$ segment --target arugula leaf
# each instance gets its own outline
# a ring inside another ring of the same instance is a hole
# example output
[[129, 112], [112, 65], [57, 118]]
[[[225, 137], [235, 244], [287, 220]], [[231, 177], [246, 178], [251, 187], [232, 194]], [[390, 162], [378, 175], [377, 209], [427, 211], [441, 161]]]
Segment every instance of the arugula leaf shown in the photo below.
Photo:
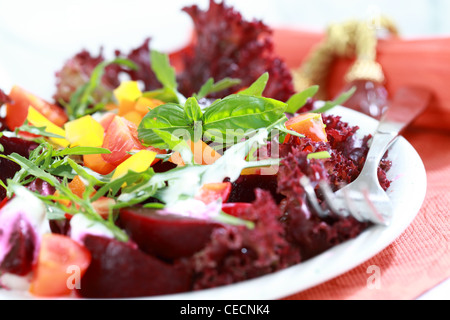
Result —
[[226, 213], [224, 211], [220, 211], [218, 215], [214, 217], [214, 221], [215, 220], [222, 223], [232, 225], [243, 225], [247, 227], [249, 229], [254, 229], [255, 225], [255, 223], [251, 221], [242, 219]]
[[289, 98], [287, 102], [288, 106], [286, 110], [287, 113], [289, 113], [293, 114], [299, 110], [300, 108], [304, 106], [308, 99], [312, 97], [316, 94], [319, 89], [319, 85], [314, 85], [300, 92], [295, 94], [290, 98]]
[[212, 93], [220, 92], [221, 91], [229, 88], [239, 84], [242, 82], [240, 79], [229, 78], [227, 77], [215, 83], [213, 78], [209, 78], [205, 84], [201, 87], [198, 93], [193, 95], [197, 100], [199, 100], [203, 98]]
[[[97, 104], [94, 94], [101, 84], [101, 80], [105, 72], [106, 67], [112, 64], [116, 64], [123, 65], [131, 69], [137, 69], [137, 66], [132, 61], [118, 57], [111, 61], [104, 61], [98, 64], [94, 69], [88, 82], [77, 88], [77, 89], [72, 95], [68, 103], [62, 102], [68, 114], [69, 120], [74, 120], [86, 115], [91, 114], [103, 109], [105, 101], [101, 101]], [[103, 98], [109, 99], [109, 97], [107, 96]]]
[[107, 154], [111, 153], [111, 151], [107, 149], [99, 147], [93, 147], [75, 146], [77, 147], [65, 148], [60, 150], [56, 150], [52, 153], [53, 157], [61, 157], [69, 155], [80, 155], [101, 154]]
[[323, 113], [329, 110], [338, 105], [341, 105], [346, 101], [353, 95], [356, 90], [355, 86], [352, 87], [352, 88], [347, 91], [342, 93], [337, 98], [332, 101], [328, 101], [321, 107], [317, 109], [311, 111], [311, 112], [318, 113]]
[[28, 120], [26, 118], [25, 121], [22, 125], [22, 126], [16, 128], [15, 131], [16, 135], [20, 132], [26, 132], [37, 135], [43, 137], [49, 137], [61, 139], [65, 139], [65, 137], [60, 135], [56, 134], [46, 131], [46, 127], [37, 127], [29, 124]]
[[22, 167], [28, 174], [45, 181], [52, 185], [54, 185], [59, 184], [59, 180], [54, 176], [50, 174], [28, 159], [16, 153], [13, 153], [8, 156], [6, 156], [0, 155], [1, 156], [13, 161], [14, 162]]
[[307, 155], [307, 159], [326, 159], [331, 157], [330, 153], [327, 151], [320, 151], [318, 152], [310, 153]]
[[262, 96], [264, 90], [265, 90], [269, 77], [268, 71], [262, 75], [251, 85], [247, 88], [239, 92], [238, 94], [244, 95], [261, 96]]

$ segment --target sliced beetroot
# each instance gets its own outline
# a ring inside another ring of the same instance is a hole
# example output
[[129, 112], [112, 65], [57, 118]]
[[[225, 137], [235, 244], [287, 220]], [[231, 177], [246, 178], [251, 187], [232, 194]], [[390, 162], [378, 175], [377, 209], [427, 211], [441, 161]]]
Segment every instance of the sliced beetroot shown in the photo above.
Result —
[[281, 195], [277, 193], [277, 175], [266, 175], [252, 174], [250, 175], [243, 175], [238, 178], [232, 185], [232, 189], [227, 202], [251, 202], [255, 200], [255, 189], [261, 189], [269, 191], [277, 202], [281, 201], [282, 197]]
[[190, 289], [191, 280], [190, 273], [187, 268], [181, 265], [174, 265], [168, 264], [156, 258], [146, 254], [127, 243], [116, 240], [94, 235], [87, 235], [84, 239], [84, 244], [91, 253], [92, 257], [91, 263], [81, 280], [80, 289], [76, 290], [82, 297], [91, 298], [126, 298], [161, 295], [177, 293], [186, 291]]
[[145, 252], [166, 260], [172, 260], [184, 257], [188, 257], [204, 248], [210, 240], [212, 231], [221, 225], [214, 222], [171, 214], [159, 214], [156, 210], [141, 208], [126, 208], [121, 210], [119, 220], [121, 225], [139, 247], [139, 248]]
[[[29, 141], [14, 137], [0, 136], [0, 143], [3, 147], [3, 151], [2, 154], [8, 155], [12, 153], [17, 153], [24, 157], [28, 157], [31, 150], [35, 148], [37, 145], [35, 142]], [[6, 180], [12, 178], [16, 172], [20, 169], [20, 166], [13, 162], [7, 159], [0, 158], [0, 179], [6, 184]], [[0, 200], [6, 196], [6, 190], [0, 187]]]
[[19, 214], [16, 219], [0, 228], [0, 243], [3, 250], [7, 251], [1, 261], [0, 259], [0, 273], [5, 272], [22, 276], [28, 274], [32, 269], [36, 244], [36, 236], [33, 227]]

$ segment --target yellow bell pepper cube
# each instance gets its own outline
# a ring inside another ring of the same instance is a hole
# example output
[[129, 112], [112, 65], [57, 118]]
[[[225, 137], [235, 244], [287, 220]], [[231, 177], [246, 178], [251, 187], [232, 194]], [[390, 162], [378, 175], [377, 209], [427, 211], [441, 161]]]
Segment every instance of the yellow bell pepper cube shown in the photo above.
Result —
[[[45, 117], [45, 116], [38, 111], [32, 106], [30, 105], [28, 109], [27, 120], [29, 123], [36, 127], [45, 127], [45, 131], [49, 133], [55, 134], [60, 136], [65, 137], [65, 130], [60, 127], [56, 125]], [[66, 147], [70, 144], [68, 140], [61, 138], [50, 137], [49, 139], [54, 143], [62, 147]]]
[[128, 100], [126, 101], [131, 101], [135, 102], [138, 98], [142, 96], [142, 92], [139, 87], [139, 85], [137, 81], [124, 81], [120, 83], [120, 84], [113, 92], [115, 97], [117, 100], [119, 104], [123, 101]]
[[78, 119], [67, 122], [64, 126], [66, 135], [66, 139], [70, 142], [71, 146], [77, 146], [98, 147], [102, 146], [104, 137], [104, 130], [103, 126], [90, 115], [86, 115]]
[[115, 180], [122, 177], [131, 170], [135, 172], [142, 172], [148, 169], [156, 158], [156, 152], [151, 151], [147, 150], [140, 150], [116, 167], [116, 168], [111, 179]]
[[118, 103], [118, 115], [122, 116], [127, 113], [133, 110], [136, 100], [143, 95], [140, 89], [137, 81], [123, 81], [113, 92], [115, 97]]

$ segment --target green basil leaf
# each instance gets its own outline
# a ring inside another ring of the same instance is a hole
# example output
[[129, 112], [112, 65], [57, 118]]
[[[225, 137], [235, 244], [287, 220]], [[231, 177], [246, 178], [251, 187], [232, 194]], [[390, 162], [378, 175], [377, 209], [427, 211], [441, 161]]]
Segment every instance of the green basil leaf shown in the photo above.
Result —
[[293, 95], [287, 102], [288, 106], [286, 110], [287, 113], [291, 113], [292, 114], [296, 112], [302, 107], [304, 106], [308, 99], [314, 96], [317, 92], [319, 88], [319, 86], [318, 85], [314, 85], [300, 92]]
[[151, 50], [150, 57], [151, 59], [152, 69], [160, 83], [165, 87], [175, 90], [177, 88], [176, 75], [175, 70], [170, 64], [169, 58], [167, 54], [161, 53], [155, 50]]
[[138, 128], [138, 137], [144, 144], [153, 146], [159, 148], [167, 149], [168, 145], [164, 141], [158, 134], [153, 131], [157, 129], [169, 132], [177, 137], [185, 137], [188, 139], [193, 136], [193, 129], [186, 118], [184, 108], [178, 104], [168, 103], [151, 110], [145, 115]]
[[227, 97], [215, 103], [204, 110], [203, 119], [203, 129], [205, 134], [208, 138], [215, 135], [225, 135], [228, 144], [228, 139], [238, 139], [244, 137], [250, 132], [254, 132], [256, 129], [265, 128], [277, 121], [282, 117], [285, 117], [284, 112], [287, 105], [280, 101], [268, 98], [237, 94]]
[[186, 99], [179, 93], [177, 88], [178, 86], [176, 79], [176, 73], [174, 68], [170, 64], [169, 55], [159, 52], [155, 50], [151, 50], [150, 56], [152, 69], [156, 76], [158, 80], [163, 86], [166, 91], [170, 92], [177, 97], [178, 102], [183, 103]]
[[185, 104], [184, 111], [185, 109], [185, 114], [188, 120], [193, 123], [199, 121], [201, 121], [203, 114], [203, 113], [198, 103], [196, 98], [192, 97], [191, 97], [189, 98], [188, 98]]
[[247, 88], [239, 92], [239, 94], [244, 95], [262, 96], [262, 94], [266, 87], [269, 77], [268, 71], [262, 75], [251, 85]]
[[169, 132], [156, 129], [154, 129], [154, 131], [168, 146], [168, 148], [174, 151], [178, 151], [180, 154], [183, 160], [186, 164], [193, 164], [194, 162], [194, 157], [192, 151], [190, 147], [184, 139], [181, 139], [173, 135]]

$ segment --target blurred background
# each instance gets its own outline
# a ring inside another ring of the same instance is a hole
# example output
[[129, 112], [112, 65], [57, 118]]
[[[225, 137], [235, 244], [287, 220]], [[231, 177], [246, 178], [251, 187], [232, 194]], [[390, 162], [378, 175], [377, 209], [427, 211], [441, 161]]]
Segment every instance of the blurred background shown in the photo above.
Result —
[[[141, 45], [146, 36], [152, 38], [151, 47], [163, 51], [175, 50], [185, 44], [190, 33], [191, 18], [180, 9], [186, 6], [197, 4], [204, 9], [208, 8], [209, 0], [172, 0], [168, 1], [140, 0], [119, 1], [91, 0], [63, 1], [51, 0], [29, 1], [14, 1], [0, 0], [0, 88], [8, 92], [12, 84], [18, 84], [44, 98], [50, 98], [54, 89], [54, 72], [61, 68], [64, 62], [82, 49], [86, 49], [95, 55], [103, 48], [105, 56], [112, 55], [115, 49], [126, 51]], [[380, 14], [386, 15], [395, 21], [402, 37], [415, 38], [442, 36], [450, 35], [450, 20], [448, 16], [450, 9], [450, 1], [446, 0], [313, 0], [225, 0], [226, 4], [233, 6], [247, 19], [260, 19], [272, 27], [283, 27], [298, 28], [315, 31], [321, 31], [330, 23], [344, 21], [349, 18], [372, 19]]]

